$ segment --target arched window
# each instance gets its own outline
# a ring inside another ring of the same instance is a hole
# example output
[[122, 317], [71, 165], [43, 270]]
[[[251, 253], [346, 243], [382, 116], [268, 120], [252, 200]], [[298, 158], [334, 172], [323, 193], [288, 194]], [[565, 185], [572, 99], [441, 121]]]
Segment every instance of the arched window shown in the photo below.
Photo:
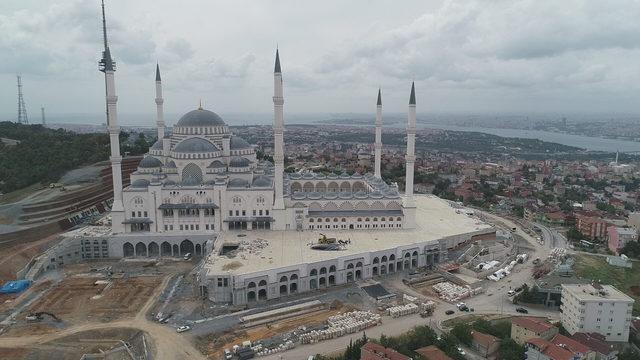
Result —
[[398, 221], [401, 221], [401, 218], [399, 217], [398, 216], [396, 220]]
[[195, 203], [195, 198], [192, 196], [188, 195], [184, 195], [181, 199], [181, 203], [188, 203], [192, 204]]
[[286, 276], [283, 276], [280, 278], [280, 282], [287, 282], [288, 280]]
[[232, 199], [232, 203], [235, 204], [242, 204], [242, 198], [239, 196], [234, 196]]
[[265, 198], [263, 196], [259, 196], [256, 200], [257, 204], [264, 204], [265, 202]]
[[342, 222], [346, 222], [346, 218], [342, 218], [341, 222], [342, 220]]
[[144, 201], [141, 197], [136, 197], [134, 200], [134, 204], [137, 205], [143, 205]]
[[309, 221], [310, 223], [314, 223], [314, 219], [312, 218], [310, 218]]
[[331, 265], [329, 269], [330, 274], [332, 272], [336, 272], [336, 267], [333, 265]]

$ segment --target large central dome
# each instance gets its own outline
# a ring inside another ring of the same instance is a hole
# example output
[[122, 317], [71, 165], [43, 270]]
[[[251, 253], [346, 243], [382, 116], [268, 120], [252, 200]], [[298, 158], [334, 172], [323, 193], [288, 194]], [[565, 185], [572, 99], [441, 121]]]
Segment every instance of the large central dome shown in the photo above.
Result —
[[226, 125], [221, 117], [212, 111], [206, 110], [200, 108], [195, 110], [194, 110], [187, 113], [180, 118], [176, 125], [178, 127], [197, 127], [220, 126], [224, 126]]

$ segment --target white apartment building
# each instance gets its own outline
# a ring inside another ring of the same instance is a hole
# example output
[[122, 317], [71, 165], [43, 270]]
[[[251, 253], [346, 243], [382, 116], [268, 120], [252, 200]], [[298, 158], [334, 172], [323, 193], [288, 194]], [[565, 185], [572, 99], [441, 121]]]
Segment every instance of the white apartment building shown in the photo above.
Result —
[[573, 284], [569, 285], [562, 285], [562, 292], [561, 319], [563, 327], [572, 335], [578, 332], [595, 332], [605, 336], [607, 341], [628, 341], [630, 324], [632, 317], [632, 310], [634, 302], [632, 298], [610, 285], [588, 284]]

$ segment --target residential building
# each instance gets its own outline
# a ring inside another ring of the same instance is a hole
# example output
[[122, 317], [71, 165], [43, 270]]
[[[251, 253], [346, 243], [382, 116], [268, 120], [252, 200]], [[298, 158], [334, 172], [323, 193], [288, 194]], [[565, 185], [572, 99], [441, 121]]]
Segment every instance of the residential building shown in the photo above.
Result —
[[372, 342], [369, 342], [361, 347], [361, 353], [360, 360], [412, 360], [412, 358], [406, 356], [394, 350]]
[[612, 286], [595, 284], [583, 285], [573, 285], [563, 284], [562, 289], [561, 321], [564, 328], [571, 334], [579, 332], [595, 332], [605, 336], [607, 341], [627, 341], [629, 337], [629, 330], [634, 299]]
[[558, 333], [558, 328], [547, 322], [536, 318], [528, 317], [517, 317], [512, 320], [511, 337], [515, 342], [521, 345], [525, 344], [527, 340], [535, 338], [540, 338], [548, 341], [555, 335]]
[[598, 217], [591, 216], [579, 214], [576, 217], [577, 222], [576, 225], [578, 230], [585, 236], [593, 240], [596, 239], [604, 239], [606, 236], [608, 227], [611, 226], [610, 222], [602, 218]]
[[585, 358], [577, 354], [573, 354], [570, 350], [565, 349], [541, 338], [533, 338], [526, 341], [525, 346], [525, 355], [527, 360], [584, 360]]
[[633, 228], [615, 227], [609, 227], [607, 231], [608, 233], [608, 247], [614, 254], [619, 254], [621, 249], [629, 242], [634, 241], [638, 241], [638, 237], [637, 230]]
[[618, 352], [613, 346], [605, 341], [605, 337], [603, 335], [596, 333], [576, 333], [572, 335], [573, 339], [582, 344], [587, 346], [596, 353], [596, 360], [617, 360], [617, 356]]
[[430, 345], [416, 350], [414, 351], [427, 360], [454, 360], [450, 357], [440, 349], [434, 345]]
[[560, 334], [556, 334], [550, 342], [573, 353], [574, 355], [578, 355], [581, 359], [588, 360], [596, 360], [596, 352], [587, 346], [575, 340]]
[[471, 331], [472, 338], [471, 347], [484, 357], [488, 357], [493, 355], [499, 350], [500, 344], [500, 339], [492, 335], [476, 331]]

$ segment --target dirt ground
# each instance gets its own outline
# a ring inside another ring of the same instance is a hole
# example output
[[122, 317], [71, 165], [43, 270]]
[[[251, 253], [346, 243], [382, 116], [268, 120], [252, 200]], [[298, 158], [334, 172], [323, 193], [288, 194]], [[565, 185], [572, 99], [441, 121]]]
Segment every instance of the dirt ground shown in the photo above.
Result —
[[[23, 359], [32, 359], [36, 360], [43, 359], [79, 359], [83, 354], [90, 353], [97, 353], [108, 350], [121, 345], [120, 341], [124, 341], [130, 343], [134, 352], [138, 354], [143, 353], [141, 341], [142, 332], [136, 329], [124, 328], [117, 328], [115, 329], [87, 331], [71, 336], [25, 348], [0, 348], [0, 359], [6, 360]], [[148, 347], [152, 344], [146, 343]]]
[[[18, 323], [10, 328], [9, 335], [15, 336], [53, 331], [60, 326], [66, 326], [90, 322], [107, 322], [119, 319], [135, 316], [151, 295], [162, 280], [160, 277], [142, 276], [125, 279], [113, 279], [107, 284], [94, 284], [99, 278], [78, 277], [65, 279], [50, 290], [17, 317]], [[61, 325], [55, 321], [49, 321], [41, 323], [28, 323], [24, 319], [27, 314], [42, 311], [52, 313], [62, 321]]]
[[238, 344], [248, 340], [252, 342], [268, 338], [294, 330], [302, 326], [312, 326], [324, 324], [329, 317], [344, 312], [352, 310], [352, 307], [340, 304], [338, 307], [331, 309], [326, 309], [263, 325], [253, 327], [246, 329], [239, 328], [234, 331], [223, 334], [214, 334], [203, 337], [197, 340], [197, 346], [209, 359], [219, 359], [223, 354], [223, 349], [229, 349], [234, 345]]
[[23, 244], [19, 244], [3, 250], [0, 253], [0, 283], [16, 279], [16, 272], [22, 269], [33, 258], [38, 255], [51, 246], [56, 243], [55, 239], [59, 236], [56, 234], [40, 240]]

